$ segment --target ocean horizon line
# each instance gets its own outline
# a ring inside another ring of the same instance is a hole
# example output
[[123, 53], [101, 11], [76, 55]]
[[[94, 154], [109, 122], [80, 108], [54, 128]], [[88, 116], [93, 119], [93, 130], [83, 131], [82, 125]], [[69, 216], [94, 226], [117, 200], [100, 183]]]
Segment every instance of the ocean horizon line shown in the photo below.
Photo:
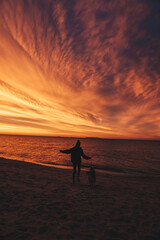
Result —
[[36, 137], [53, 138], [65, 138], [82, 139], [91, 139], [108, 140], [116, 140], [120, 141], [118, 140], [127, 141], [160, 141], [160, 139], [154, 139], [148, 138], [150, 139], [144, 138], [138, 138], [140, 139], [136, 138], [110, 138], [94, 137], [89, 137], [85, 136], [87, 137], [77, 136], [62, 136], [56, 135], [58, 136], [50, 135], [40, 135], [24, 134], [14, 134], [0, 133], [0, 136], [10, 136], [27, 137]]

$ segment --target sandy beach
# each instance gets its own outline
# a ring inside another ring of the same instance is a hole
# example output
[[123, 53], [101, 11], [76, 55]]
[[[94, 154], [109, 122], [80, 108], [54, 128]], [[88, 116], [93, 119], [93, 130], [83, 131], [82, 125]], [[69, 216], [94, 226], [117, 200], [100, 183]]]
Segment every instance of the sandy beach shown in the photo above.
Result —
[[81, 182], [72, 184], [72, 171], [67, 169], [61, 169], [33, 164], [24, 162], [9, 160], [0, 158], [0, 240], [18, 239], [20, 240], [31, 239], [35, 240], [66, 239], [120, 239], [127, 240], [132, 239], [159, 240], [160, 220], [160, 209], [159, 204], [160, 200], [159, 189], [159, 177], [135, 175], [136, 177], [132, 175], [123, 175], [96, 173], [97, 179], [96, 186], [90, 189], [86, 172], [81, 171]]

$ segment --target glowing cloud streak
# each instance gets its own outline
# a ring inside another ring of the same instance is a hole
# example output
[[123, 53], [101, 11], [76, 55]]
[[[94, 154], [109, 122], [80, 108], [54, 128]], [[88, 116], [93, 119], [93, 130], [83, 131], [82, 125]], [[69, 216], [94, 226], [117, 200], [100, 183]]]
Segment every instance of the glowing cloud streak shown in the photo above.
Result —
[[160, 75], [159, 64], [160, 48], [159, 15], [160, 5], [158, 1], [131, 1], [102, 1], [77, 1], [25, 0], [18, 0], [12, 1], [0, 1], [0, 133], [9, 133], [72, 136], [92, 136], [114, 138], [160, 138]]

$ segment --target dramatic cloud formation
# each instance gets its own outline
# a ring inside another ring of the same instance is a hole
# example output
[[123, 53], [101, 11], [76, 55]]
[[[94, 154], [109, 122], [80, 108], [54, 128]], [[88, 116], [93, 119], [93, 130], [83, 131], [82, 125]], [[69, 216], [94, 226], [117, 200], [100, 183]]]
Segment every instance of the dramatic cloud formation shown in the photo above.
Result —
[[59, 1], [47, 0], [0, 0], [0, 133], [9, 133], [72, 136], [90, 136], [112, 138], [147, 138], [160, 139], [160, 27], [160, 2], [155, 0], [126, 0], [122, 1], [116, 0], [87, 0], [63, 0]]

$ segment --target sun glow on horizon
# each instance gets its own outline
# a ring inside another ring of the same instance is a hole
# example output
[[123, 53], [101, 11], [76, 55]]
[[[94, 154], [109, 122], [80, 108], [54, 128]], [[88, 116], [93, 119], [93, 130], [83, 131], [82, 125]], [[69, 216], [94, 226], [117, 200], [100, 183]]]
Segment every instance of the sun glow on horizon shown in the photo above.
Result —
[[[0, 2], [0, 134], [17, 134], [59, 136], [97, 137], [110, 138], [160, 139], [160, 85], [159, 58], [158, 48], [159, 44], [159, 35], [156, 35], [156, 10], [157, 6], [151, 3], [140, 3], [136, 0], [136, 13], [134, 3], [129, 4], [100, 1], [77, 1], [73, 4], [67, 4], [66, 1], [54, 2], [49, 0], [43, 1], [14, 1], [6, 0]], [[151, 28], [147, 20], [155, 27], [154, 32]]]

